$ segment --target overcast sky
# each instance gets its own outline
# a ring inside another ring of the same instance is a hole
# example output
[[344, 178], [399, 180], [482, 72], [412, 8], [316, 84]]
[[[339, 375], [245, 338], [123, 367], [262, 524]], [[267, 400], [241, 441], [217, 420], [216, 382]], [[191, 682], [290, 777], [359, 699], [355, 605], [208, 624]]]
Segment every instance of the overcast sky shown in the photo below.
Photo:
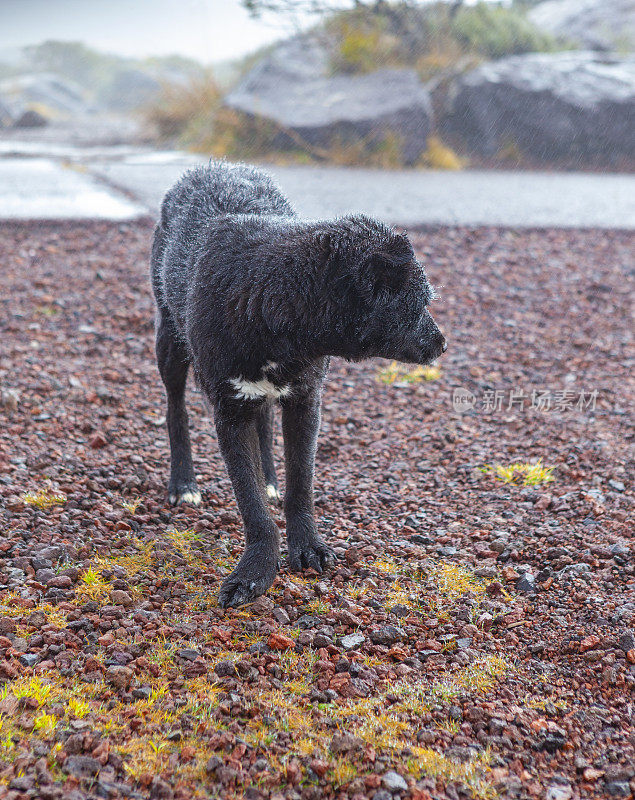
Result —
[[263, 20], [253, 20], [236, 0], [0, 0], [0, 50], [53, 39], [82, 42], [99, 49], [123, 55], [140, 56], [177, 53], [208, 62], [238, 57], [287, 34], [292, 30], [280, 17], [269, 16]]
[[[192, 57], [206, 63], [239, 57], [293, 32], [293, 25], [283, 17], [270, 15], [256, 21], [243, 9], [239, 0], [0, 0], [0, 51], [53, 39], [68, 41], [81, 41], [97, 49], [129, 56], [165, 55], [175, 53]], [[341, 7], [346, 0], [329, 0]], [[306, 25], [309, 17], [295, 22]]]

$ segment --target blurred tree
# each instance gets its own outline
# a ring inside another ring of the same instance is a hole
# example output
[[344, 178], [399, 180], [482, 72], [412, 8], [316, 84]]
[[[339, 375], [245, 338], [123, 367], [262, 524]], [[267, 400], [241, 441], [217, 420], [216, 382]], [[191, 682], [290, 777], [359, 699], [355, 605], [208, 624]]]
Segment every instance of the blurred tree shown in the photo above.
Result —
[[[272, 11], [278, 13], [308, 13], [319, 14], [351, 7], [351, 2], [343, 0], [309, 0], [241, 0], [243, 5], [254, 17], [265, 11]], [[385, 0], [353, 0], [353, 7], [362, 8], [368, 8], [379, 11], [384, 11], [388, 4]], [[402, 0], [402, 5], [410, 5], [414, 4], [413, 0]]]
[[[385, 0], [354, 0], [346, 2], [346, 0], [241, 0], [242, 4], [253, 16], [257, 16], [266, 11], [290, 14], [322, 14], [348, 8], [366, 9], [383, 14], [396, 13], [399, 8], [403, 9], [417, 5], [417, 0], [400, 0], [396, 3], [390, 3]], [[464, 4], [466, 0], [444, 0], [449, 7], [450, 18], [453, 18]], [[531, 4], [539, 0], [514, 0], [518, 2]]]

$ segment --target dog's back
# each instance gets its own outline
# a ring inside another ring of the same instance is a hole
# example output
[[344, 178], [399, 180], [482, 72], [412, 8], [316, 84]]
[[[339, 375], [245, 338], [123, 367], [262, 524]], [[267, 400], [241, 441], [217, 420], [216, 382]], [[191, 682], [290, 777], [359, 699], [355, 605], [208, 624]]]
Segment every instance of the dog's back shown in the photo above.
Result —
[[188, 171], [166, 195], [161, 208], [161, 225], [167, 232], [176, 224], [189, 222], [195, 226], [203, 225], [212, 218], [220, 215], [255, 214], [293, 215], [293, 209], [268, 174], [252, 166], [244, 164], [234, 164], [218, 161]]
[[155, 230], [152, 252], [151, 267], [153, 289], [159, 307], [171, 313], [173, 320], [180, 329], [187, 287], [197, 261], [203, 254], [208, 231], [218, 217], [248, 215], [295, 216], [294, 210], [267, 173], [249, 165], [219, 161], [187, 171], [166, 195], [162, 203], [160, 221]]

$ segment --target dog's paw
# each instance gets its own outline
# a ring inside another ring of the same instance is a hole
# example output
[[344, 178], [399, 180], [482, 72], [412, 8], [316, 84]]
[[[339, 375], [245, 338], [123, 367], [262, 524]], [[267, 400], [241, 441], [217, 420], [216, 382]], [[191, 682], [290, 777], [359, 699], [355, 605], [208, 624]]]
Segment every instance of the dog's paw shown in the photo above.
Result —
[[276, 505], [281, 503], [282, 497], [276, 485], [270, 484], [266, 484], [266, 494], [271, 503]]
[[224, 608], [241, 606], [254, 600], [266, 592], [274, 581], [279, 567], [279, 555], [277, 546], [262, 545], [256, 544], [244, 553], [239, 563], [232, 573], [226, 578], [221, 587], [218, 600], [220, 606]]
[[168, 500], [171, 505], [178, 505], [184, 503], [189, 503], [195, 505], [199, 505], [201, 502], [201, 494], [195, 482], [174, 487], [171, 486], [168, 491]]
[[249, 603], [265, 593], [271, 585], [273, 581], [268, 580], [262, 576], [251, 580], [248, 576], [243, 578], [236, 576], [232, 573], [223, 583], [220, 590], [218, 600], [219, 605], [223, 608], [236, 607]]
[[298, 543], [289, 543], [288, 558], [287, 557], [288, 568], [294, 572], [299, 572], [305, 569], [311, 568], [320, 573], [329, 568], [335, 563], [336, 557], [334, 553], [321, 538], [315, 537]]

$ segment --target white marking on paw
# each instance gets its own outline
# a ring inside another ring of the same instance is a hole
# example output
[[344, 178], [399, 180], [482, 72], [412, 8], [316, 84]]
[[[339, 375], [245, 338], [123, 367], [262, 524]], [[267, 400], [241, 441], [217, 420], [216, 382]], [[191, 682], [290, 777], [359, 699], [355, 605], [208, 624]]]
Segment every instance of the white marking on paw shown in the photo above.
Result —
[[268, 498], [272, 500], [281, 500], [281, 495], [277, 488], [271, 484], [266, 485], [266, 493]]
[[289, 385], [285, 385], [279, 387], [267, 379], [263, 379], [256, 381], [248, 381], [239, 377], [230, 379], [229, 382], [235, 390], [235, 398], [241, 400], [254, 400], [267, 398], [272, 399], [278, 399], [286, 396], [290, 393], [291, 389]]
[[178, 500], [178, 504], [185, 503], [191, 503], [198, 506], [201, 502], [201, 495], [199, 491], [189, 492], [189, 491], [182, 494]]

